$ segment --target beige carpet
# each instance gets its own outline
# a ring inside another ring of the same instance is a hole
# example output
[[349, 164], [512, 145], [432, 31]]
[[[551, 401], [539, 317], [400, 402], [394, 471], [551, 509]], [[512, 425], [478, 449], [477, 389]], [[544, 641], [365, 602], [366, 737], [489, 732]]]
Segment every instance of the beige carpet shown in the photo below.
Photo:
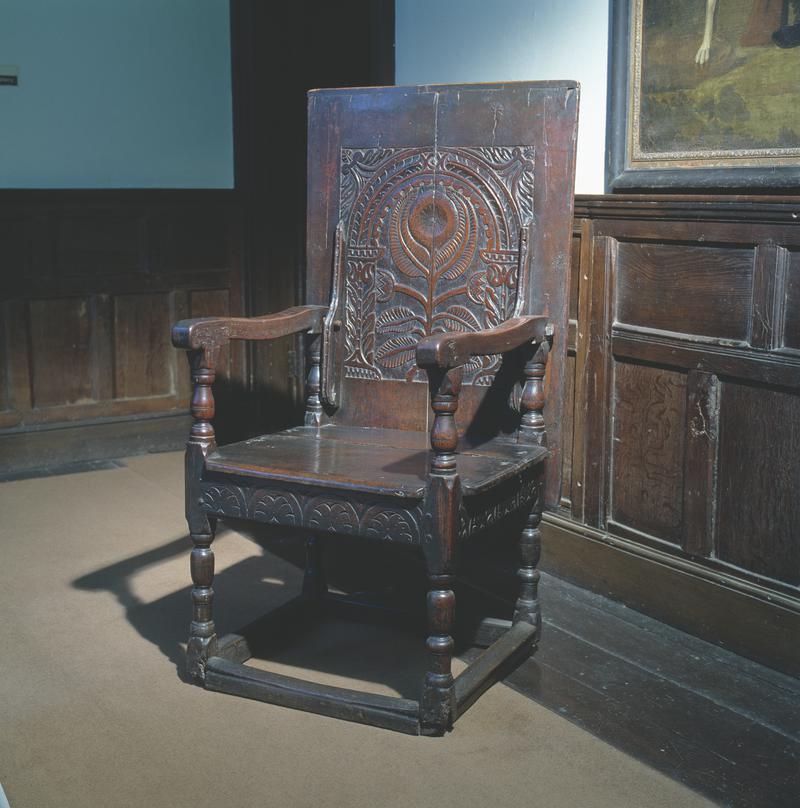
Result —
[[[454, 732], [442, 739], [416, 738], [204, 691], [178, 678], [188, 617], [188, 547], [183, 516], [181, 455], [172, 453], [129, 459], [124, 468], [0, 484], [0, 780], [12, 808], [268, 806], [516, 806], [690, 806], [710, 803], [502, 685], [494, 686], [459, 722]], [[217, 540], [217, 620], [223, 632], [240, 626], [294, 592], [300, 578], [296, 568], [229, 530]], [[372, 629], [345, 630], [314, 636], [316, 677], [353, 686], [355, 670], [376, 671], [385, 661], [402, 660], [402, 641], [381, 641]], [[395, 665], [372, 687], [389, 693], [406, 691], [409, 679]], [[284, 653], [280, 670], [298, 665], [297, 657]]]

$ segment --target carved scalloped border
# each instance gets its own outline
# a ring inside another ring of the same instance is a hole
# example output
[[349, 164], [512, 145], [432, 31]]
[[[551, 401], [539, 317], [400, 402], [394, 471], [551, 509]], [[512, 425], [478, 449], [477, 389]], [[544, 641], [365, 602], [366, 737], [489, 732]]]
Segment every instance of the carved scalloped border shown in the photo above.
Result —
[[[301, 527], [324, 533], [339, 533], [415, 545], [421, 544], [423, 536], [423, 512], [421, 499], [402, 504], [360, 494], [345, 497], [317, 491], [306, 492], [296, 489], [260, 486], [251, 488], [227, 483], [207, 482], [202, 485], [200, 507], [205, 513], [216, 516], [243, 519], [276, 526]], [[540, 492], [540, 481], [534, 468], [527, 471], [513, 484], [504, 484], [500, 490], [507, 493], [496, 500], [490, 496], [467, 497], [462, 505], [459, 521], [459, 538], [465, 538], [490, 528], [507, 517], [530, 509]]]

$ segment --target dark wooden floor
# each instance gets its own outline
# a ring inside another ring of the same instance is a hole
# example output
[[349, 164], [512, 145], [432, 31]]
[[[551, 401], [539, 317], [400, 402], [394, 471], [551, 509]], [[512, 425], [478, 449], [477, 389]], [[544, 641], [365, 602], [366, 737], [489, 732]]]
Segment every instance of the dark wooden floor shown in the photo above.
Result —
[[169, 415], [98, 419], [77, 424], [44, 425], [38, 428], [0, 430], [0, 482], [116, 467], [118, 458], [154, 452], [182, 450], [191, 420], [188, 415], [180, 412]]
[[[508, 685], [617, 748], [722, 805], [749, 808], [800, 806], [800, 682], [677, 630], [615, 602], [543, 573], [541, 592], [544, 619], [543, 638], [538, 653], [505, 680]], [[465, 577], [485, 591], [486, 613], [499, 615], [508, 612], [516, 585], [513, 542], [503, 547], [490, 547], [461, 559]], [[392, 565], [380, 560], [385, 548], [362, 548], [358, 551], [331, 554], [328, 564], [334, 579], [350, 589], [367, 567], [393, 570], [384, 576], [389, 584], [412, 572], [402, 564], [402, 554]], [[468, 659], [479, 652], [468, 649], [461, 657]]]
[[542, 575], [544, 626], [542, 643], [536, 656], [507, 678], [507, 684], [602, 739], [725, 806], [800, 806], [800, 682], [688, 635], [618, 604], [552, 577]]
[[[767, 808], [774, 806], [800, 806], [800, 681], [794, 680], [559, 579], [542, 574], [541, 592], [544, 620], [543, 638], [538, 654], [506, 678], [506, 684], [610, 744], [724, 806]], [[337, 552], [324, 554], [330, 584], [346, 591], [390, 587], [416, 591], [414, 602], [424, 609], [424, 577], [420, 558], [406, 549], [336, 538]], [[486, 605], [486, 614], [508, 616], [516, 590], [514, 541], [507, 539], [481, 543], [463, 554], [460, 564], [464, 577], [483, 591], [476, 601]], [[241, 523], [235, 526], [270, 551], [302, 567], [304, 551], [301, 540], [253, 530], [253, 525]], [[397, 679], [406, 657], [378, 660]], [[220, 593], [240, 586], [227, 580], [236, 570], [226, 570], [218, 577]], [[259, 563], [247, 567], [248, 587], [264, 578]], [[163, 550], [167, 556], [185, 552], [181, 541]], [[180, 614], [185, 592], [177, 592], [173, 609]], [[410, 647], [421, 650], [416, 665], [424, 665], [423, 644], [415, 641]], [[461, 655], [468, 658], [477, 652], [467, 649]], [[176, 639], [171, 635], [165, 643], [171, 648]], [[462, 607], [467, 599], [458, 594]]]

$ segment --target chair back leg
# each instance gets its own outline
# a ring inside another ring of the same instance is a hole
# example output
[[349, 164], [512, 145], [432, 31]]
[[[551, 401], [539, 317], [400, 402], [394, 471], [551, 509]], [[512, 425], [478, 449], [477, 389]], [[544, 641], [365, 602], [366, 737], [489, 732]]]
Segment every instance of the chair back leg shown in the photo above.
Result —
[[532, 625], [536, 630], [534, 643], [538, 643], [541, 630], [541, 614], [538, 593], [538, 587], [540, 576], [538, 569], [541, 551], [541, 534], [540, 525], [542, 517], [542, 485], [541, 479], [537, 485], [536, 498], [527, 518], [519, 540], [520, 566], [517, 573], [520, 583], [519, 593], [515, 605], [512, 624], [523, 622]]

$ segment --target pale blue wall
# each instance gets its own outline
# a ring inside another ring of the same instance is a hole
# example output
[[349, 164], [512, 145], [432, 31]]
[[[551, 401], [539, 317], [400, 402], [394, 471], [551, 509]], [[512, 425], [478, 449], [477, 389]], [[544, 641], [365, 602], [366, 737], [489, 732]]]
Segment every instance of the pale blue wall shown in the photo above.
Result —
[[568, 2], [547, 0], [396, 0], [396, 83], [401, 84], [476, 82], [515, 80], [575, 79], [581, 83], [580, 114], [576, 187], [577, 193], [603, 193], [608, 39], [608, 0], [572, 0]]
[[0, 65], [19, 65], [19, 87], [0, 87], [0, 187], [54, 188], [67, 187], [232, 187], [233, 161], [229, 17], [228, 0], [0, 0]]

